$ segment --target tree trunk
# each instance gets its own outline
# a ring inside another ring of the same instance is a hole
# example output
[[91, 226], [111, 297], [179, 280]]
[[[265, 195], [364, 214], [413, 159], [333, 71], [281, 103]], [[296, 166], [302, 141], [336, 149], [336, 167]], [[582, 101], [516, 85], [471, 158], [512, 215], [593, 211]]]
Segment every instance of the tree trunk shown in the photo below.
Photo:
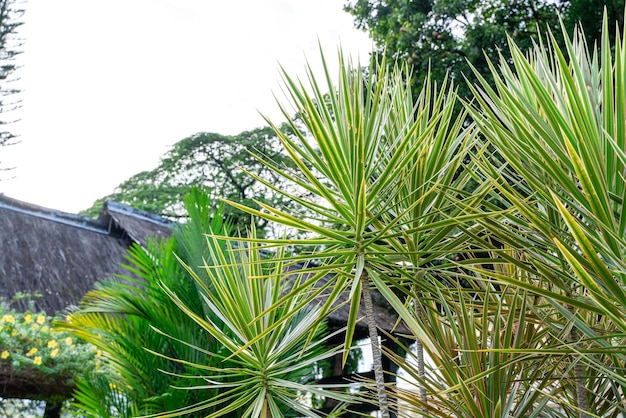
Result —
[[371, 347], [373, 359], [373, 365], [381, 418], [390, 418], [388, 401], [385, 386], [384, 372], [382, 364], [382, 356], [372, 298], [372, 294], [370, 286], [368, 273], [364, 270], [361, 276], [362, 286], [362, 299], [365, 311]]
[[44, 413], [43, 418], [60, 418], [63, 403], [58, 401], [55, 401], [47, 400], [45, 405], [45, 409]]
[[[416, 357], [418, 373], [418, 390], [419, 398], [423, 405], [420, 409], [424, 417], [428, 413], [427, 396], [426, 389], [423, 383], [425, 376], [424, 349], [420, 339], [416, 337]], [[414, 302], [416, 318], [421, 321], [423, 314], [422, 307], [419, 301], [419, 295], [416, 291], [414, 295], [415, 298]]]

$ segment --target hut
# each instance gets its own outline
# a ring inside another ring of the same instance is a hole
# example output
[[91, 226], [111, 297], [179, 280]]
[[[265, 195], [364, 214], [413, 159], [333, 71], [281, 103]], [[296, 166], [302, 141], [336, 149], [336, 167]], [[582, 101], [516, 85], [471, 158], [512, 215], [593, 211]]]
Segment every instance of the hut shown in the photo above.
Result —
[[127, 249], [133, 242], [144, 246], [148, 237], [166, 237], [170, 235], [170, 222], [162, 217], [135, 209], [131, 207], [110, 201], [105, 203], [97, 220], [42, 207], [0, 195], [0, 298], [10, 302], [19, 311], [29, 307], [26, 299], [13, 300], [20, 295], [31, 295], [35, 310], [42, 311], [52, 315], [78, 303], [85, 293], [90, 290], [96, 281], [124, 272], [122, 267]]

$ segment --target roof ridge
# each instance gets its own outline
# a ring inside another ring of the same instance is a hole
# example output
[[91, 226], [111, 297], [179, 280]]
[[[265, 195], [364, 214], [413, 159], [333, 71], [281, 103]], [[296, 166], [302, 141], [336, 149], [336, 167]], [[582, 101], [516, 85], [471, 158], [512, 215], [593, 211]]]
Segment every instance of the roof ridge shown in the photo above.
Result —
[[84, 216], [45, 207], [23, 201], [9, 197], [0, 192], [0, 208], [4, 208], [25, 214], [41, 218], [100, 233], [108, 234], [107, 224], [99, 220]]
[[129, 205], [124, 204], [111, 200], [107, 200], [105, 203], [105, 208], [108, 212], [112, 210], [121, 213], [127, 214], [150, 221], [165, 226], [169, 226], [174, 222], [160, 215], [135, 208]]

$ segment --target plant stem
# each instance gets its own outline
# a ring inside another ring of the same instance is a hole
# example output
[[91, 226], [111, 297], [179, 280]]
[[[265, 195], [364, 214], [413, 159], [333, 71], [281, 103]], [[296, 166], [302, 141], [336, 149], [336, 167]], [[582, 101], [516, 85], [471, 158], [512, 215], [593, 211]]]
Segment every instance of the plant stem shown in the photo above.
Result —
[[372, 353], [373, 359], [373, 365], [376, 385], [380, 412], [381, 412], [381, 418], [390, 418], [386, 389], [385, 390], [384, 373], [382, 363], [382, 355], [374, 310], [372, 298], [372, 292], [370, 286], [368, 272], [364, 270], [360, 278], [362, 282], [362, 300], [364, 305]]
[[[416, 357], [418, 373], [418, 390], [419, 398], [423, 405], [421, 409], [422, 414], [426, 415], [428, 411], [427, 396], [425, 385], [423, 384], [425, 377], [424, 348], [420, 339], [416, 337]], [[415, 301], [414, 302], [416, 317], [418, 321], [422, 319], [423, 315], [422, 307], [419, 301], [419, 293], [414, 292]]]
[[267, 404], [267, 400], [264, 400], [263, 405], [263, 407], [261, 413], [261, 418], [272, 418], [272, 414], [268, 402]]

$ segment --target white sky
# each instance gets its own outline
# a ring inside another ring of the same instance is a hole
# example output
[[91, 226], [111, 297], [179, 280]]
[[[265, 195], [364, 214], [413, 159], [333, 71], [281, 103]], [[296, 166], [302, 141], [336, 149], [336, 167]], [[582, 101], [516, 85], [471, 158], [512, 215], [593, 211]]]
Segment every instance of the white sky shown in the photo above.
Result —
[[319, 58], [318, 38], [331, 63], [339, 46], [366, 64], [372, 43], [366, 34], [354, 29], [352, 16], [342, 11], [343, 0], [28, 0], [20, 34], [24, 41], [16, 86], [23, 90], [19, 97], [24, 102], [17, 116], [22, 120], [9, 127], [23, 141], [18, 145], [0, 148], [0, 165], [17, 167], [9, 173], [14, 179], [0, 181], [0, 193], [38, 205], [69, 212], [77, 212], [90, 206], [94, 200], [111, 193], [118, 184], [136, 173], [156, 167], [160, 158], [174, 142], [201, 131], [234, 134], [264, 125], [259, 111], [281, 122], [273, 94], [279, 94], [279, 62], [292, 75], [303, 75], [305, 55], [315, 68]]

